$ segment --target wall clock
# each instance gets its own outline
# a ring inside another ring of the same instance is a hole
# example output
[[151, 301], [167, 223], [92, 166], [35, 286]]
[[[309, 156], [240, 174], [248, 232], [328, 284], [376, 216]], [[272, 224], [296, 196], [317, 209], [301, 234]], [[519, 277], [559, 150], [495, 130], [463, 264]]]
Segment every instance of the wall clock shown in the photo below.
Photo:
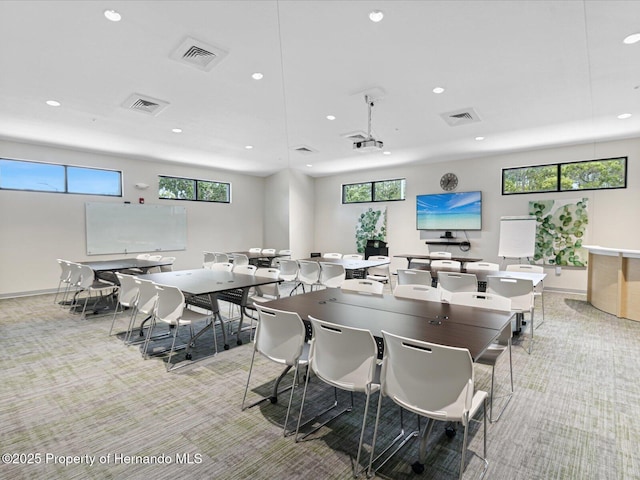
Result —
[[458, 184], [458, 180], [457, 176], [453, 173], [446, 173], [441, 177], [440, 181], [440, 185], [443, 190], [447, 191], [451, 191], [456, 188]]

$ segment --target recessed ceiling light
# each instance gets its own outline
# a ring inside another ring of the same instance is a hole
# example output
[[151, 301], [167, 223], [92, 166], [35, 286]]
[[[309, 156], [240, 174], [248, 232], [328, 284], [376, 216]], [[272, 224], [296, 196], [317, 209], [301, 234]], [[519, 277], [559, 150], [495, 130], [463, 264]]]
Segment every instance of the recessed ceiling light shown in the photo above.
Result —
[[313, 166], [312, 164], [306, 164], [307, 168], [308, 166], [309, 168]]
[[253, 149], [253, 146], [251, 145], [246, 145], [245, 148], [246, 149], [248, 150]]
[[634, 44], [640, 41], [640, 33], [634, 33], [624, 38], [623, 43], [628, 44]]
[[383, 155], [391, 155], [391, 152], [389, 151], [383, 151]]
[[431, 91], [436, 94], [440, 94], [444, 92], [445, 90], [444, 88], [440, 87], [436, 87]]
[[122, 18], [120, 13], [116, 11], [111, 9], [108, 9], [104, 11], [104, 16], [109, 20], [113, 22], [117, 22], [121, 20], [121, 18]]
[[624, 113], [617, 116], [618, 119], [627, 119], [633, 116], [629, 113]]
[[369, 13], [369, 17], [371, 21], [376, 23], [381, 21], [384, 17], [384, 15], [382, 11], [378, 10], [374, 10]]
[[265, 76], [262, 73], [258, 72], [256, 72], [251, 75], [254, 80], [260, 80]]
[[475, 137], [476, 142], [477, 141], [481, 141], [485, 139], [486, 138], [482, 136], [479, 136]]
[[336, 119], [337, 118], [333, 115], [327, 115], [326, 117], [328, 120], [332, 120], [331, 121]]
[[57, 101], [53, 100], [49, 100], [45, 102], [47, 103], [46, 104], [53, 107], [57, 107], [61, 105], [61, 103]]
[[173, 128], [172, 131], [174, 133], [182, 133], [183, 130], [180, 128]]

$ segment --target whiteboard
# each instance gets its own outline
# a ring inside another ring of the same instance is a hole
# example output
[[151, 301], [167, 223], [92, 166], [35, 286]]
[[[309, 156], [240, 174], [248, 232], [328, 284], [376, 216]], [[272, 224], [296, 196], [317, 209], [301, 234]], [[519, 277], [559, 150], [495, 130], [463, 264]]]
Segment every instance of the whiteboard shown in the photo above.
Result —
[[87, 255], [108, 254], [122, 254], [146, 252], [178, 250], [185, 250], [187, 243], [187, 220], [186, 207], [178, 206], [109, 203], [96, 203], [86, 202], [86, 237]]
[[525, 258], [534, 257], [536, 229], [537, 224], [535, 216], [511, 216], [507, 217], [501, 217], [500, 224], [500, 230], [499, 249], [498, 256], [506, 258]]

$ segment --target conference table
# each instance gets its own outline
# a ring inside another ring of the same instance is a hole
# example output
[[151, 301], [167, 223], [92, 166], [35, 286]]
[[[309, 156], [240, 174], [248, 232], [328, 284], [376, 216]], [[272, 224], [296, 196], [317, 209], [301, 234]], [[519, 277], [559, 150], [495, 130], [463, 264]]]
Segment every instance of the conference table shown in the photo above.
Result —
[[[236, 339], [237, 345], [242, 345], [241, 335], [244, 313], [250, 289], [257, 286], [282, 282], [279, 279], [206, 269], [192, 269], [186, 270], [139, 275], [139, 278], [152, 281], [160, 285], [166, 285], [179, 288], [185, 296], [187, 303], [207, 309], [212, 311], [215, 318], [220, 321], [225, 350], [230, 349], [223, 320], [219, 310], [218, 300], [224, 300], [241, 306], [241, 310]], [[193, 339], [197, 338], [206, 330], [202, 329]]]
[[475, 262], [482, 261], [482, 258], [478, 258], [462, 256], [453, 256], [449, 258], [433, 257], [429, 254], [398, 254], [393, 257], [402, 258], [406, 258], [408, 263], [408, 268], [410, 268], [412, 260], [416, 259], [429, 260], [449, 260], [458, 261], [463, 264], [466, 262]]
[[[308, 338], [312, 337], [309, 316], [339, 325], [370, 330], [376, 341], [380, 359], [384, 352], [382, 330], [412, 339], [468, 349], [473, 359], [477, 359], [497, 338], [502, 330], [510, 323], [512, 316], [511, 312], [501, 312], [452, 304], [401, 298], [397, 298], [392, 295], [370, 295], [347, 291], [336, 288], [329, 288], [313, 292], [282, 298], [264, 303], [265, 307], [298, 313], [306, 325]], [[274, 383], [272, 399], [277, 398], [278, 385], [290, 368], [284, 370]]]
[[233, 256], [239, 254], [247, 256], [249, 263], [257, 266], [261, 266], [262, 262], [260, 261], [266, 261], [265, 266], [267, 263], [270, 265], [273, 259], [280, 257], [287, 257], [291, 254], [270, 253], [268, 254], [255, 252], [243, 251], [227, 252], [227, 254], [233, 259]]
[[[309, 261], [314, 261], [320, 263], [330, 263], [344, 266], [346, 278], [353, 278], [356, 271], [362, 271], [366, 273], [366, 270], [371, 267], [375, 267], [391, 263], [389, 260], [359, 259], [330, 258], [320, 257], [311, 257], [302, 259], [300, 260]], [[360, 276], [364, 277], [367, 275], [362, 275]]]

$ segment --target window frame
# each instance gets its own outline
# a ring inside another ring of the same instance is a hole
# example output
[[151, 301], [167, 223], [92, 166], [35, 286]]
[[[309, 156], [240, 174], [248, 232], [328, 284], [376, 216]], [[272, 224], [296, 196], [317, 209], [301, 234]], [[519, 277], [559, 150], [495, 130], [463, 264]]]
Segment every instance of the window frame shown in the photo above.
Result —
[[[231, 182], [226, 182], [214, 180], [186, 177], [182, 177], [171, 175], [166, 175], [158, 174], [159, 184], [160, 182], [160, 178], [165, 178], [183, 180], [194, 182], [194, 198], [176, 198], [160, 197], [160, 188], [158, 188], [158, 199], [161, 200], [190, 201], [208, 203], [232, 204], [232, 186]], [[205, 183], [209, 183], [222, 185], [226, 185], [227, 197], [227, 201], [199, 199], [198, 197], [199, 185], [200, 182]]]
[[[547, 164], [542, 164], [503, 168], [501, 178], [501, 192], [503, 196], [510, 195], [535, 194], [550, 193], [578, 192], [585, 191], [608, 190], [623, 189], [628, 187], [628, 156], [613, 157], [598, 159], [573, 161], [569, 162], [563, 162]], [[623, 182], [622, 186], [608, 187], [581, 188], [579, 189], [562, 189], [562, 166], [569, 165], [610, 161], [612, 160], [623, 160], [624, 165]], [[505, 176], [506, 172], [515, 170], [536, 168], [541, 167], [551, 167], [556, 167], [556, 184], [555, 189], [526, 191], [518, 192], [505, 192]]]
[[[395, 179], [390, 179], [351, 183], [347, 184], [342, 184], [341, 189], [342, 194], [341, 201], [343, 205], [370, 203], [405, 201], [406, 199], [406, 178], [393, 178]], [[394, 199], [376, 199], [376, 184], [386, 183], [387, 182], [402, 182], [404, 187], [401, 187], [402, 198]], [[346, 201], [346, 189], [351, 186], [355, 186], [356, 185], [370, 185], [371, 189], [371, 199], [362, 201]]]
[[[110, 197], [117, 197], [122, 198], [124, 189], [123, 182], [123, 171], [98, 167], [91, 167], [76, 165], [28, 160], [0, 157], [0, 161], [4, 160], [12, 162], [18, 162], [28, 164], [53, 166], [54, 167], [62, 167], [63, 175], [63, 182], [64, 186], [62, 191], [48, 189], [18, 188], [3, 187], [0, 180], [0, 190], [46, 193], [77, 195], [86, 195]], [[104, 172], [117, 173], [119, 178], [117, 183], [119, 192], [116, 194], [87, 192], [69, 192], [69, 183], [68, 172], [69, 168], [80, 170], [102, 171]]]

